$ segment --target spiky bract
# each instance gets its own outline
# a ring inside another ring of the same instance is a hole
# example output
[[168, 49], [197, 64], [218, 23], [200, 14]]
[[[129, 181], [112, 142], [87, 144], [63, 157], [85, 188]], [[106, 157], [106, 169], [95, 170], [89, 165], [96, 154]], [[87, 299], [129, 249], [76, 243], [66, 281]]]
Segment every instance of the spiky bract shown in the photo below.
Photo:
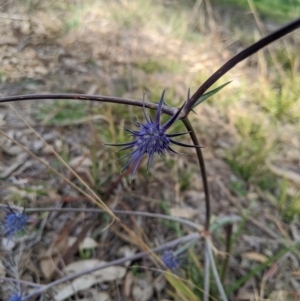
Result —
[[9, 206], [6, 211], [7, 213], [5, 218], [4, 227], [5, 235], [7, 235], [8, 239], [9, 239], [20, 231], [25, 229], [26, 226], [28, 221], [28, 217], [23, 210], [23, 212], [17, 212], [13, 211]]
[[143, 111], [146, 121], [145, 123], [135, 122], [135, 124], [139, 129], [137, 131], [126, 128], [126, 130], [131, 133], [134, 138], [132, 142], [117, 144], [107, 144], [113, 146], [125, 146], [118, 151], [121, 151], [133, 148], [133, 151], [119, 159], [120, 160], [129, 157], [129, 159], [123, 168], [122, 173], [132, 162], [133, 164], [132, 177], [135, 173], [137, 168], [142, 158], [145, 154], [148, 155], [147, 169], [154, 166], [153, 162], [154, 154], [164, 155], [168, 152], [171, 156], [178, 153], [171, 148], [171, 144], [187, 147], [200, 147], [198, 146], [190, 145], [173, 140], [172, 138], [186, 134], [188, 132], [173, 134], [166, 134], [166, 132], [170, 127], [179, 117], [185, 103], [177, 111], [168, 121], [161, 125], [160, 122], [160, 118], [162, 111], [162, 107], [164, 103], [164, 95], [165, 91], [164, 90], [158, 105], [155, 120], [149, 119], [146, 114], [145, 107], [143, 105]]
[[177, 256], [174, 251], [169, 250], [165, 250], [161, 258], [161, 259], [167, 268], [173, 271], [179, 267], [180, 263], [180, 262]]
[[22, 301], [22, 297], [20, 295], [16, 294], [15, 294], [11, 296], [9, 300], [10, 301]]

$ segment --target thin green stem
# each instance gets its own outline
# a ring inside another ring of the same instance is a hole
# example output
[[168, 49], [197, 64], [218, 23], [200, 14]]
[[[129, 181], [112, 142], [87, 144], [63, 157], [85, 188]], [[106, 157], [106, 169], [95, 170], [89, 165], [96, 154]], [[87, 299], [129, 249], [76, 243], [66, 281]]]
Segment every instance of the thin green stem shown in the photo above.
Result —
[[221, 278], [222, 284], [224, 284], [229, 264], [229, 263], [231, 252], [232, 242], [231, 244], [232, 236], [233, 224], [227, 224], [225, 230], [226, 228], [226, 256], [224, 260], [222, 269]]
[[208, 248], [209, 248], [207, 240], [204, 240], [204, 280], [203, 297], [203, 301], [207, 301], [209, 300], [210, 292], [210, 262], [208, 252]]
[[225, 291], [222, 284], [216, 267], [215, 262], [213, 255], [212, 250], [209, 239], [208, 237], [205, 237], [205, 239], [207, 246], [207, 251], [209, 258], [211, 267], [214, 277], [220, 295], [223, 301], [228, 301], [228, 299], [225, 293]]

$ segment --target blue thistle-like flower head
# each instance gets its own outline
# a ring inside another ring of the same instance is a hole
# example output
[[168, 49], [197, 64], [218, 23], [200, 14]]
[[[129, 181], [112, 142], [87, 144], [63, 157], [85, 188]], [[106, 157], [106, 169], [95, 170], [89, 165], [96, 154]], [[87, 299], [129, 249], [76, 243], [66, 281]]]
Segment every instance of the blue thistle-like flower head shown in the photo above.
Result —
[[172, 271], [173, 271], [178, 268], [180, 264], [180, 260], [178, 258], [177, 254], [173, 251], [169, 250], [165, 250], [161, 258], [166, 267]]
[[9, 300], [10, 301], [22, 301], [22, 296], [18, 294], [15, 294], [11, 296]]
[[165, 91], [163, 91], [161, 98], [159, 102], [156, 114], [154, 121], [148, 118], [145, 111], [145, 106], [143, 106], [143, 111], [146, 122], [144, 123], [134, 122], [138, 129], [137, 131], [126, 128], [127, 131], [131, 133], [134, 138], [132, 142], [117, 144], [107, 144], [113, 146], [125, 146], [118, 151], [121, 151], [133, 148], [133, 151], [119, 159], [119, 160], [130, 157], [123, 169], [122, 172], [132, 163], [134, 164], [132, 175], [133, 176], [142, 158], [145, 154], [148, 155], [147, 169], [154, 166], [153, 161], [155, 154], [164, 155], [168, 152], [171, 156], [178, 153], [171, 148], [171, 144], [187, 147], [200, 147], [198, 146], [190, 145], [173, 140], [172, 138], [183, 135], [187, 133], [167, 134], [166, 132], [169, 128], [178, 118], [185, 104], [185, 102], [172, 117], [168, 121], [163, 124], [160, 124], [160, 118], [164, 101], [164, 95]]
[[5, 231], [5, 235], [7, 235], [9, 239], [20, 231], [25, 229], [26, 226], [28, 221], [28, 217], [25, 213], [25, 208], [23, 212], [17, 212], [13, 211], [9, 206], [7, 212], [5, 219], [4, 226]]
[[165, 250], [161, 258], [161, 259], [167, 268], [168, 267], [172, 272], [179, 267], [179, 265], [183, 263], [183, 256], [185, 256], [184, 254], [187, 250], [189, 248], [194, 244], [195, 244], [196, 240], [192, 240], [183, 245], [182, 247], [176, 250]]

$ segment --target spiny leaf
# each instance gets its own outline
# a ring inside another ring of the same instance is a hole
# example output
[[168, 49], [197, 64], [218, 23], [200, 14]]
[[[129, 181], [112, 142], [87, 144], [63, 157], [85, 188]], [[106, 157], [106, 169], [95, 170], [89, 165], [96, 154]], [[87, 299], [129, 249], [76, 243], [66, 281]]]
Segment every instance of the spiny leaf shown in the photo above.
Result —
[[215, 89], [204, 94], [196, 101], [193, 107], [194, 108], [207, 99], [215, 94], [223, 88], [230, 83], [232, 82], [230, 81], [216, 88]]

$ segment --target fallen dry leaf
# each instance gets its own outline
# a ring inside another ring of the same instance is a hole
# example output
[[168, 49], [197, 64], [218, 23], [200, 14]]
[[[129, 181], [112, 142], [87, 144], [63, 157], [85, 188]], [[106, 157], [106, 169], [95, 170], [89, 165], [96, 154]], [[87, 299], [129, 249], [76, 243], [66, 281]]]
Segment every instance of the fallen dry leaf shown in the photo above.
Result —
[[[88, 249], [93, 249], [98, 247], [98, 243], [93, 239], [89, 237], [85, 237], [83, 241], [79, 244], [79, 248], [83, 250]], [[68, 236], [68, 245], [69, 247], [73, 245], [76, 242], [77, 238], [77, 237], [70, 236], [69, 238]]]
[[84, 226], [79, 233], [75, 242], [71, 246], [64, 250], [64, 252], [63, 259], [65, 264], [67, 265], [72, 261], [74, 256], [77, 252], [80, 244], [84, 239], [86, 236], [88, 232], [97, 222], [98, 221], [94, 221]]
[[50, 278], [56, 269], [59, 263], [62, 259], [62, 256], [65, 252], [65, 250], [68, 250], [68, 236], [75, 221], [66, 224], [65, 226], [57, 236], [55, 241], [53, 245], [44, 253], [41, 254], [40, 266], [42, 271], [44, 275], [47, 279]]
[[[108, 267], [100, 270], [94, 271], [92, 274], [96, 276], [98, 282], [111, 281], [118, 280], [116, 279], [121, 279], [125, 276], [126, 272], [126, 268], [125, 267], [117, 266], [111, 266], [113, 267]], [[97, 266], [100, 266], [106, 263], [105, 261], [101, 261], [96, 259], [87, 259], [89, 260], [85, 260], [74, 262], [70, 264], [64, 268], [64, 272], [68, 274], [72, 273], [76, 273], [93, 268]]]
[[243, 291], [237, 295], [234, 300], [237, 301], [250, 301], [255, 300], [255, 294], [252, 292], [247, 292]]
[[[289, 292], [282, 290], [276, 290], [278, 291], [274, 291], [269, 295], [268, 300], [273, 301], [286, 301], [290, 299], [288, 299], [289, 295]], [[294, 300], [296, 300], [295, 298]]]
[[0, 179], [4, 179], [8, 177], [17, 169], [23, 164], [25, 163], [28, 157], [28, 155], [24, 153], [22, 153], [18, 155], [18, 156], [14, 161], [14, 162], [5, 168], [1, 168], [0, 171]]
[[251, 260], [262, 263], [268, 260], [269, 259], [265, 256], [259, 253], [255, 252], [246, 252], [248, 253], [243, 253], [243, 255], [242, 256], [250, 260]]
[[143, 283], [137, 282], [139, 283], [134, 284], [132, 291], [132, 295], [134, 300], [137, 301], [146, 301], [150, 300], [152, 296], [154, 291], [152, 283], [144, 282], [143, 280]]
[[[126, 272], [126, 268], [118, 266], [114, 266], [99, 270], [78, 278], [73, 281], [67, 285], [61, 286], [56, 289], [56, 294], [54, 298], [57, 301], [61, 301], [66, 299], [75, 294], [76, 292], [87, 289], [94, 285], [98, 283], [105, 282], [113, 281], [121, 279], [125, 276]], [[95, 259], [88, 260], [84, 260], [72, 263], [65, 267], [64, 272], [69, 273], [76, 273], [84, 271], [91, 268], [105, 264], [106, 262]], [[109, 296], [105, 294], [104, 296], [103, 293], [100, 300], [109, 300]]]
[[278, 270], [279, 269], [279, 265], [276, 261], [275, 263], [273, 263], [269, 269], [264, 273], [263, 278], [266, 282], [269, 278], [273, 277]]
[[170, 209], [170, 214], [173, 216], [185, 218], [189, 219], [193, 217], [197, 214], [197, 210], [190, 208], [188, 208], [174, 207]]
[[[117, 253], [118, 256], [123, 257], [128, 257], [135, 254], [135, 253], [137, 249], [135, 247], [131, 247], [127, 245], [124, 246], [119, 248], [118, 252]], [[127, 267], [131, 264], [131, 261], [127, 261], [123, 264]]]
[[60, 287], [57, 293], [53, 298], [57, 301], [61, 301], [66, 299], [73, 295], [79, 291], [84, 290], [89, 288], [98, 282], [95, 276], [95, 275], [90, 274], [92, 275], [86, 275], [78, 278], [73, 281], [69, 284], [63, 287]]
[[129, 298], [131, 293], [131, 289], [133, 281], [133, 275], [132, 271], [129, 271], [126, 276], [124, 282], [123, 286], [123, 290], [125, 297]]
[[[95, 292], [97, 293], [92, 293], [93, 296], [89, 298], [85, 298], [79, 300], [81, 301], [111, 301], [111, 299], [109, 295], [107, 293], [103, 292]], [[89, 292], [91, 291], [90, 289]]]
[[292, 275], [295, 277], [300, 278], [300, 269], [297, 270], [293, 272], [291, 272], [291, 276]]
[[16, 245], [16, 241], [15, 243], [14, 239], [9, 239], [5, 237], [3, 237], [2, 240], [2, 246], [4, 250], [8, 251], [12, 251]]
[[57, 268], [57, 266], [61, 260], [61, 257], [59, 256], [50, 256], [40, 260], [40, 267], [45, 278], [49, 279], [54, 272]]
[[157, 276], [154, 281], [153, 284], [155, 290], [157, 294], [160, 294], [162, 290], [166, 287], [166, 280], [163, 274], [162, 274], [158, 276]]
[[250, 301], [255, 300], [255, 294], [253, 291], [253, 286], [255, 285], [254, 278], [250, 278], [241, 288], [239, 288], [238, 292], [234, 300], [237, 301]]
[[71, 160], [70, 160], [69, 164], [72, 168], [76, 168], [80, 166], [89, 167], [91, 167], [93, 164], [90, 158], [89, 158], [85, 156], [80, 156], [76, 157]]

